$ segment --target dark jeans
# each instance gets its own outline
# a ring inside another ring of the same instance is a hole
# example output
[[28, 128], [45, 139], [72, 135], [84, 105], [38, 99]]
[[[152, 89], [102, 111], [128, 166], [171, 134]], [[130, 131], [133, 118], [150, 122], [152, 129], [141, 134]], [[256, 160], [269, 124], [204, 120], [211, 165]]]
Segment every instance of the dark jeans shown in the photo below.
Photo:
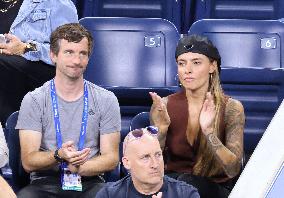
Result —
[[167, 173], [168, 176], [178, 180], [184, 181], [189, 184], [197, 188], [201, 198], [226, 198], [228, 197], [233, 186], [234, 185], [230, 183], [232, 182], [220, 183], [216, 183], [204, 177], [197, 176], [189, 174], [177, 173]]
[[24, 96], [27, 92], [31, 91], [40, 86], [45, 82], [54, 77], [55, 73], [55, 67], [47, 64], [41, 61], [30, 61], [20, 56], [12, 55], [8, 55], [0, 54], [0, 108], [0, 120], [3, 126], [5, 123], [8, 116], [13, 112], [19, 110], [20, 105], [22, 100]]
[[50, 176], [48, 176], [48, 177], [40, 179], [35, 180], [29, 185], [20, 190], [17, 195], [18, 198], [73, 198], [94, 198], [96, 194], [104, 185], [105, 184], [103, 179], [97, 176], [91, 177], [87, 179], [86, 180], [83, 176], [82, 179], [83, 192], [73, 191], [68, 191], [62, 190], [61, 186], [60, 177]]

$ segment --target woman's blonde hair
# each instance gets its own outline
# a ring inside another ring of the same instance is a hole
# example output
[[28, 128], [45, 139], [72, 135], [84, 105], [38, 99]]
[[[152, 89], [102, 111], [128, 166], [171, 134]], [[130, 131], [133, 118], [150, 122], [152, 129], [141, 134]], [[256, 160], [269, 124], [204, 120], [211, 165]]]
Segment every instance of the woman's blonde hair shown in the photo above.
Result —
[[[197, 155], [197, 160], [195, 165], [193, 169], [193, 174], [203, 176], [210, 177], [223, 174], [223, 170], [221, 166], [217, 160], [215, 159], [214, 155], [208, 147], [206, 137], [201, 133], [203, 132], [199, 131], [200, 138], [200, 142]], [[225, 99], [223, 91], [221, 85], [220, 81], [219, 72], [217, 68], [211, 75], [210, 73], [209, 82], [209, 89], [213, 96], [216, 108], [216, 114], [214, 122], [214, 129], [213, 133], [214, 133], [221, 139], [222, 135], [221, 132], [222, 132], [219, 127], [220, 125], [220, 121], [223, 114], [224, 108]], [[216, 60], [214, 60], [209, 58], [211, 63], [212, 62]]]

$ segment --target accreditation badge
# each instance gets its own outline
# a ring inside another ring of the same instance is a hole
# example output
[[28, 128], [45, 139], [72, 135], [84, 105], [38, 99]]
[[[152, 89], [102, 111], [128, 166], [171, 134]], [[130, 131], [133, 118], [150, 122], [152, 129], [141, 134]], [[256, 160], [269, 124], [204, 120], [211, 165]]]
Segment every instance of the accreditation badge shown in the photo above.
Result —
[[61, 181], [63, 191], [64, 190], [82, 191], [82, 187], [81, 176], [76, 173], [72, 173], [69, 169], [65, 167], [66, 168], [62, 168]]

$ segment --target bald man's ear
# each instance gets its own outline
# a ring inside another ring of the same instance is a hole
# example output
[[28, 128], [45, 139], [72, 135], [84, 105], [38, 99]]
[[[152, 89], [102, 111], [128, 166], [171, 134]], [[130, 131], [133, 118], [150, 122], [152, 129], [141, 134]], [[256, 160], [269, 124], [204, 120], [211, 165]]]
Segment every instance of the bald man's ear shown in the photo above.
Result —
[[127, 157], [123, 156], [125, 157], [122, 157], [122, 161], [124, 166], [127, 170], [130, 170], [131, 166], [131, 164]]

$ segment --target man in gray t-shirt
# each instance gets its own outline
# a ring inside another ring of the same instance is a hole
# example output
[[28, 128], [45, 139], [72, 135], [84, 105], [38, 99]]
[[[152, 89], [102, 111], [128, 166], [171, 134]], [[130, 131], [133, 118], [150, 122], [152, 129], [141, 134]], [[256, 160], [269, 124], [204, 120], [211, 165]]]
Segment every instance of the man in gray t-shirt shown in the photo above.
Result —
[[23, 98], [16, 128], [20, 130], [20, 136], [22, 163], [26, 171], [31, 172], [31, 184], [23, 189], [18, 193], [18, 197], [47, 197], [56, 195], [56, 197], [75, 197], [79, 196], [86, 197], [93, 197], [100, 188], [102, 181], [98, 175], [104, 172], [115, 168], [119, 160], [118, 148], [120, 137], [121, 122], [119, 106], [117, 99], [113, 93], [95, 85], [83, 79], [83, 74], [87, 66], [92, 46], [92, 38], [90, 33], [79, 24], [67, 24], [57, 28], [51, 35], [51, 59], [56, 66], [56, 74], [55, 78], [33, 91], [29, 93]]

